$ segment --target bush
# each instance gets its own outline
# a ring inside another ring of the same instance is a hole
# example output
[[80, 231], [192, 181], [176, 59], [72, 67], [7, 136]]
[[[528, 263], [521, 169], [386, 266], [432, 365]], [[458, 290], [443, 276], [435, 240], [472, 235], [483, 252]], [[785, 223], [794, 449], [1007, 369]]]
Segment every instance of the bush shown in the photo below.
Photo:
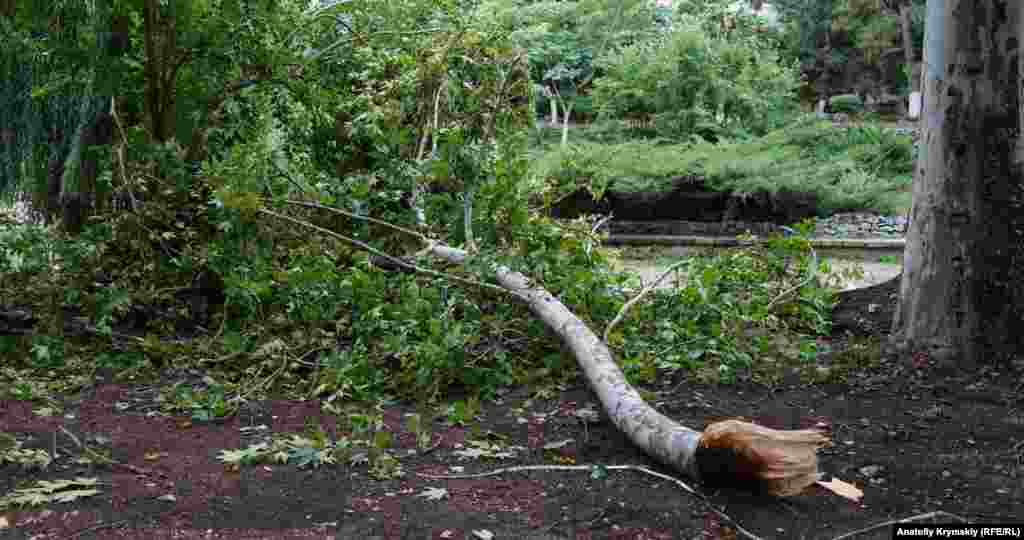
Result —
[[[782, 190], [816, 193], [821, 212], [870, 208], [889, 213], [905, 212], [906, 198], [900, 194], [911, 181], [916, 155], [912, 137], [869, 124], [841, 130], [811, 116], [806, 120], [755, 139], [733, 140], [716, 144], [706, 143], [665, 144], [659, 140], [622, 142], [593, 142], [547, 153], [532, 162], [532, 176], [545, 180], [544, 192], [553, 194], [549, 201], [587, 186], [605, 186], [618, 192], [666, 192], [674, 186], [672, 179], [682, 176], [697, 176], [705, 178], [709, 187], [741, 193], [776, 192]], [[599, 177], [601, 184], [589, 184]]]
[[863, 112], [864, 108], [863, 100], [857, 94], [842, 94], [830, 98], [829, 103], [832, 113], [852, 113], [854, 114]]
[[718, 138], [740, 128], [753, 134], [762, 134], [781, 125], [795, 106], [795, 91], [799, 84], [799, 75], [795, 67], [780, 65], [776, 56], [769, 48], [754, 40], [734, 42], [710, 37], [699, 26], [680, 23], [680, 27], [659, 41], [635, 44], [603, 60], [604, 76], [595, 81], [593, 95], [598, 110], [606, 118], [653, 117], [657, 136], [685, 140], [697, 135]]

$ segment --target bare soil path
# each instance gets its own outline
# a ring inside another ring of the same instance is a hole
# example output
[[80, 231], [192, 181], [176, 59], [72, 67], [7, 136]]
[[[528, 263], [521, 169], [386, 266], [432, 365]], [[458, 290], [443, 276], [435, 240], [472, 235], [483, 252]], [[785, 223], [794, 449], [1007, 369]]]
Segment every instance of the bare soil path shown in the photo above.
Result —
[[[225, 422], [199, 423], [183, 418], [147, 414], [155, 408], [153, 386], [102, 382], [79, 395], [66, 398], [58, 417], [39, 416], [40, 403], [0, 401], [0, 430], [30, 440], [29, 447], [58, 450], [58, 458], [46, 472], [25, 471], [12, 464], [0, 465], [0, 494], [39, 479], [100, 478], [99, 494], [70, 502], [0, 514], [1, 539], [382, 539], [666, 539], [743, 538], [704, 502], [667, 482], [635, 473], [610, 472], [606, 478], [593, 480], [588, 472], [522, 472], [477, 479], [443, 480], [423, 478], [418, 473], [481, 472], [513, 464], [641, 464], [657, 468], [601, 415], [595, 423], [583, 423], [575, 412], [598, 409], [593, 395], [581, 382], [546, 396], [517, 391], [485, 404], [479, 416], [465, 427], [433, 421], [431, 450], [419, 452], [402, 416], [413, 408], [399, 404], [382, 407], [385, 429], [395, 434], [393, 450], [405, 476], [381, 480], [372, 477], [366, 465], [325, 465], [315, 470], [279, 465], [227, 467], [216, 459], [220, 450], [242, 448], [258, 439], [244, 434], [242, 427], [265, 426], [273, 433], [307, 433], [312, 424], [337, 437], [339, 420], [312, 402], [255, 403]], [[793, 499], [774, 499], [730, 487], [699, 487], [715, 506], [758, 537], [776, 539], [826, 539], [887, 520], [943, 510], [977, 523], [1024, 522], [1024, 409], [1020, 366], [991, 367], [972, 374], [938, 374], [927, 359], [882, 358], [826, 383], [807, 384], [795, 377], [774, 387], [704, 385], [670, 375], [647, 389], [659, 410], [696, 429], [725, 418], [741, 416], [774, 428], [793, 428], [822, 423], [830, 427], [835, 443], [821, 455], [824, 472], [861, 486], [867, 494], [859, 505], [815, 488]], [[108, 451], [117, 464], [100, 466], [77, 463], [81, 450], [62, 428], [95, 449]], [[505, 458], [460, 458], [472, 441], [486, 441], [509, 453]], [[890, 526], [857, 535], [861, 539], [890, 539]], [[179, 380], [182, 375], [168, 373], [160, 385]], [[421, 495], [439, 489], [436, 500]]]

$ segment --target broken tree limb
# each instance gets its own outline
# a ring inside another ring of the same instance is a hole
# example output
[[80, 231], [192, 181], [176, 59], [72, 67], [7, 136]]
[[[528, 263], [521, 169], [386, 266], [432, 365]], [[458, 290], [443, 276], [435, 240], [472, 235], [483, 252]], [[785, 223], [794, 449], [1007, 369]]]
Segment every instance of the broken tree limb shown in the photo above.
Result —
[[[759, 488], [772, 495], [783, 496], [795, 495], [818, 480], [817, 449], [830, 442], [826, 434], [814, 429], [785, 431], [775, 430], [736, 420], [729, 420], [709, 425], [703, 434], [679, 424], [653, 409], [626, 380], [606, 344], [563, 304], [542, 287], [531, 283], [527, 276], [499, 265], [495, 270], [498, 282], [524, 301], [571, 349], [586, 377], [613, 423], [635, 444], [657, 460], [690, 477], [703, 480], [713, 477], [731, 477], [740, 482], [753, 480]], [[466, 251], [435, 243], [430, 246], [431, 254], [459, 265], [469, 256]]]
[[[520, 299], [571, 348], [588, 381], [614, 424], [635, 444], [648, 454], [677, 471], [701, 481], [714, 479], [737, 483], [753, 480], [758, 488], [769, 494], [780, 496], [794, 495], [819, 480], [816, 450], [827, 444], [830, 439], [822, 432], [815, 429], [780, 431], [737, 420], [729, 420], [710, 424], [703, 434], [678, 424], [650, 407], [626, 380], [605, 343], [563, 304], [541, 286], [532, 284], [527, 277], [504, 266], [497, 266], [494, 273], [501, 287], [443, 274], [395, 259], [397, 265], [425, 274], [440, 276], [486, 288], [501, 290]], [[429, 254], [456, 264], [462, 264], [469, 256], [468, 252], [442, 244], [412, 232], [428, 245], [420, 254]], [[306, 222], [261, 209], [262, 213], [316, 230], [387, 258], [395, 258], [361, 242]], [[325, 211], [342, 212], [337, 209], [324, 206]]]

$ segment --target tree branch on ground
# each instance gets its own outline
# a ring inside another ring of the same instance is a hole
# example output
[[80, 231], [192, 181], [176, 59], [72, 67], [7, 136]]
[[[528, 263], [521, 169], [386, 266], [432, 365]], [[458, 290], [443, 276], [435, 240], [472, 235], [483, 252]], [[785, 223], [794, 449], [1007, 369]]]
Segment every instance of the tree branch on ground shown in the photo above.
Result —
[[[818, 429], [776, 430], [737, 420], [728, 420], [710, 424], [703, 433], [680, 425], [652, 408], [626, 380], [607, 345], [579, 318], [549, 292], [522, 274], [505, 266], [495, 265], [493, 271], [500, 287], [438, 272], [410, 264], [359, 241], [312, 224], [261, 208], [261, 213], [313, 229], [389, 259], [395, 264], [426, 274], [505, 292], [518, 298], [569, 346], [588, 381], [614, 425], [641, 449], [659, 461], [692, 478], [719, 477], [724, 469], [728, 478], [738, 482], [753, 481], [758, 488], [771, 495], [784, 496], [795, 495], [819, 480], [817, 449], [829, 443], [829, 438]], [[463, 264], [470, 256], [469, 252], [429, 240], [427, 248], [432, 255], [454, 264]]]
[[[257, 212], [312, 229], [350, 244], [379, 257], [398, 267], [423, 274], [450, 280], [477, 287], [492, 290], [504, 294], [518, 295], [514, 292], [502, 287], [449, 274], [422, 267], [408, 262], [398, 257], [386, 253], [363, 242], [305, 221], [294, 218], [269, 210], [260, 208]], [[357, 216], [361, 218], [366, 216]]]

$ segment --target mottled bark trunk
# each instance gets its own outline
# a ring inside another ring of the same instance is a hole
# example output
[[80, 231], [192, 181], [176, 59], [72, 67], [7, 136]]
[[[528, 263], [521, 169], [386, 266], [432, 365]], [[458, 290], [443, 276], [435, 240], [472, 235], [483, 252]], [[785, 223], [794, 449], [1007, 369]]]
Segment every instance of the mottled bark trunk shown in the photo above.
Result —
[[[899, 11], [901, 26], [901, 30], [904, 52], [906, 69], [912, 74], [915, 59], [914, 44], [912, 40], [911, 23], [911, 14], [912, 4], [908, 1], [900, 5]], [[919, 86], [918, 81], [910, 80], [909, 82], [911, 91], [916, 90]]]
[[944, 363], [969, 367], [982, 361], [997, 361], [1024, 350], [1024, 220], [1024, 144], [1021, 140], [1024, 114], [1021, 109], [1022, 74], [1019, 44], [1024, 38], [1021, 4], [1003, 0], [930, 0], [928, 8], [928, 37], [923, 89], [925, 101], [921, 152], [914, 182], [912, 218], [908, 232], [900, 299], [893, 327], [893, 344], [902, 351], [928, 353]]

